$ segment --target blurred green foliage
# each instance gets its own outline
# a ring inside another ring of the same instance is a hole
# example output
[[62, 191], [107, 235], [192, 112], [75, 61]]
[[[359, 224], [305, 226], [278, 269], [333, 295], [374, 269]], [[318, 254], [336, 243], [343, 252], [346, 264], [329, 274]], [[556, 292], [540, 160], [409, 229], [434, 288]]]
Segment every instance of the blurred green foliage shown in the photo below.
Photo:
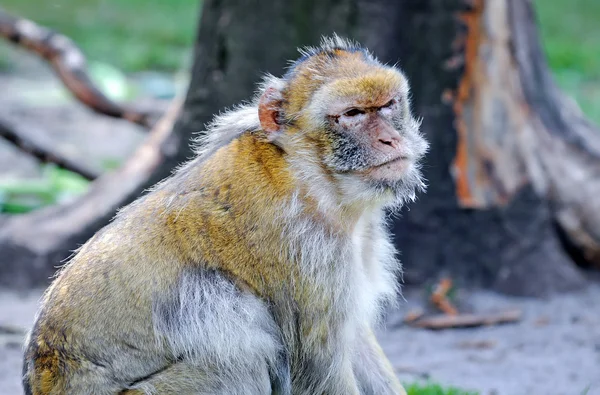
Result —
[[534, 2], [541, 31], [542, 38], [551, 66], [555, 70], [572, 70], [600, 79], [600, 2], [596, 0], [535, 0]]
[[457, 388], [449, 387], [443, 387], [437, 384], [433, 383], [427, 383], [423, 384], [415, 383], [414, 384], [404, 385], [408, 395], [478, 395], [478, 392], [465, 391]]
[[576, 99], [586, 115], [600, 126], [600, 0], [534, 0], [543, 44], [551, 68], [560, 87]]
[[45, 0], [41, 1], [25, 0], [2, 0], [0, 5], [9, 12], [32, 20], [41, 25], [62, 33], [73, 39], [84, 52], [89, 60], [99, 60], [113, 65], [126, 71], [135, 71], [148, 69], [167, 70], [174, 70], [182, 67], [190, 53], [194, 39], [200, 4], [200, 0]]
[[59, 168], [54, 165], [45, 165], [43, 169], [43, 177], [39, 179], [24, 180], [22, 179], [4, 179], [0, 180], [0, 213], [20, 214], [46, 206], [56, 204], [73, 198], [85, 192], [88, 188], [89, 182], [78, 174]]

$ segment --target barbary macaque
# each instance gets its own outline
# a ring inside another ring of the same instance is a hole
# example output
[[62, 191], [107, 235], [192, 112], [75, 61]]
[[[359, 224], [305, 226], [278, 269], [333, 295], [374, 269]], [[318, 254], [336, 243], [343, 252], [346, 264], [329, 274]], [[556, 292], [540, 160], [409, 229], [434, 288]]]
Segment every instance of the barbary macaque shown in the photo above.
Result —
[[197, 157], [129, 206], [122, 209], [113, 221], [84, 244], [48, 288], [26, 345], [23, 380], [26, 394], [281, 394], [310, 395], [406, 394], [373, 333], [383, 308], [396, 299], [399, 264], [385, 224], [387, 210], [397, 209], [425, 187], [418, 166], [428, 147], [410, 110], [408, 79], [398, 68], [382, 64], [364, 48], [336, 36], [323, 39], [321, 46], [302, 50], [302, 55], [281, 79], [267, 75], [254, 101], [215, 118], [200, 141]]

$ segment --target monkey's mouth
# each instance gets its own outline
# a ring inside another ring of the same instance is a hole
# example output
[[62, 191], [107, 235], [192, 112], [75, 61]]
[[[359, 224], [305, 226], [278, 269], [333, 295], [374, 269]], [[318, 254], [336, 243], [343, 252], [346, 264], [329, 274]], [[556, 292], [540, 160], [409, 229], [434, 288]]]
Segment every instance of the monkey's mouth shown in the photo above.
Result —
[[373, 166], [370, 168], [371, 170], [383, 167], [384, 166], [393, 165], [400, 162], [408, 161], [410, 157], [406, 156], [400, 156], [398, 157], [397, 157], [382, 163], [378, 165]]
[[372, 166], [365, 170], [364, 174], [373, 179], [388, 180], [396, 180], [401, 178], [405, 175], [407, 170], [410, 166], [412, 161], [409, 156], [399, 156], [377, 165]]

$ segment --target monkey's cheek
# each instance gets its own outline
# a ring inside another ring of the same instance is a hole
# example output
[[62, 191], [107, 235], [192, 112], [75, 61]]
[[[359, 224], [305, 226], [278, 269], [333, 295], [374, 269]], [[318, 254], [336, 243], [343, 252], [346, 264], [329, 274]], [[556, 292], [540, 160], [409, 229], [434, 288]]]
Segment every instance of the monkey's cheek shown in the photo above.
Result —
[[414, 166], [413, 162], [407, 159], [398, 159], [398, 160], [382, 165], [369, 170], [366, 174], [367, 177], [373, 180], [396, 181], [405, 177], [411, 170]]

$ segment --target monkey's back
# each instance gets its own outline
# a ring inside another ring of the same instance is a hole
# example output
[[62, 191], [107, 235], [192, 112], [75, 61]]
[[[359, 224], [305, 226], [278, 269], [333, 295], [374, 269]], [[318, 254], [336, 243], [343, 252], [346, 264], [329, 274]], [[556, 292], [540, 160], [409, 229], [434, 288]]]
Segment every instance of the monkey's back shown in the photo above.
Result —
[[[265, 292], [264, 278], [270, 277], [272, 282], [285, 281], [283, 271], [278, 277], [276, 270], [267, 277], [258, 263], [271, 260], [275, 263], [282, 246], [266, 246], [263, 239], [271, 237], [267, 231], [257, 232], [257, 227], [265, 228], [255, 210], [258, 204], [275, 206], [275, 202], [261, 202], [264, 187], [274, 191], [285, 186], [272, 185], [269, 180], [286, 180], [281, 175], [264, 178], [264, 161], [269, 161], [270, 171], [283, 171], [281, 153], [270, 145], [260, 144], [255, 138], [247, 136], [233, 142], [204, 163], [191, 163], [153, 191], [121, 211], [114, 220], [85, 243], [61, 272], [46, 293], [27, 345], [24, 368], [26, 387], [31, 385], [34, 393], [61, 393], [68, 390], [72, 376], [91, 373], [110, 381], [114, 372], [127, 372], [128, 377], [116, 378], [123, 382], [149, 374], [169, 363], [169, 351], [156, 336], [153, 318], [153, 304], [156, 299], [169, 294], [186, 268], [192, 267], [221, 270], [234, 276], [258, 293]], [[237, 170], [243, 161], [249, 170]]]
[[[33, 393], [64, 393], [69, 387], [69, 376], [93, 372], [99, 375], [109, 375], [125, 366], [133, 378], [148, 373], [153, 365], [157, 367], [165, 364], [166, 354], [153, 339], [152, 308], [152, 295], [164, 292], [178, 269], [176, 259], [169, 265], [160, 257], [160, 240], [154, 240], [151, 234], [156, 226], [152, 220], [140, 229], [133, 227], [127, 214], [103, 229], [85, 244], [68, 265], [62, 270], [45, 295], [27, 346], [24, 369], [34, 386]], [[144, 209], [141, 204], [135, 210]]]

